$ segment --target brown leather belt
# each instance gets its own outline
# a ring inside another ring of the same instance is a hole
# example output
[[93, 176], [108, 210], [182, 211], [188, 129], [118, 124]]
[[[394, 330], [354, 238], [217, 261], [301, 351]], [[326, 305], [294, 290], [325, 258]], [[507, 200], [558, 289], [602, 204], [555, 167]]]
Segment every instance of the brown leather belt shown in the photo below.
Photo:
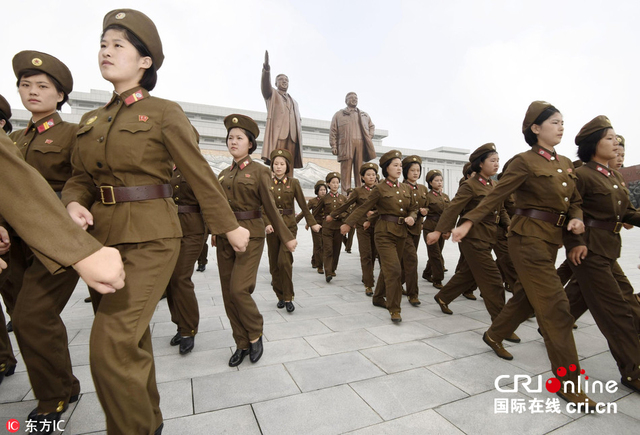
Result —
[[292, 215], [294, 214], [294, 210], [292, 209], [279, 209], [280, 214], [283, 215]]
[[525, 216], [551, 223], [558, 227], [563, 227], [566, 220], [566, 214], [561, 214], [543, 211], [535, 209], [516, 209], [514, 214]]
[[153, 185], [129, 187], [99, 186], [97, 191], [96, 200], [101, 202], [106, 205], [111, 205], [122, 202], [130, 202], [163, 198], [168, 198], [172, 196], [172, 189], [170, 184], [163, 184], [159, 185]]
[[201, 210], [199, 206], [187, 205], [178, 205], [178, 213], [200, 213]]
[[262, 217], [262, 213], [261, 210], [251, 210], [249, 211], [242, 211], [234, 212], [234, 216], [235, 215], [237, 220], [244, 220], [257, 219]]
[[612, 222], [600, 221], [588, 218], [584, 218], [584, 225], [591, 227], [605, 230], [610, 231], [616, 234], [620, 232], [623, 227], [623, 222]]
[[432, 220], [436, 222], [438, 222], [441, 216], [440, 214], [434, 215], [429, 215], [429, 213], [426, 217], [426, 219]]
[[405, 217], [401, 217], [393, 215], [387, 214], [382, 214], [378, 216], [382, 219], [382, 220], [395, 223], [399, 225], [401, 225], [405, 223]]

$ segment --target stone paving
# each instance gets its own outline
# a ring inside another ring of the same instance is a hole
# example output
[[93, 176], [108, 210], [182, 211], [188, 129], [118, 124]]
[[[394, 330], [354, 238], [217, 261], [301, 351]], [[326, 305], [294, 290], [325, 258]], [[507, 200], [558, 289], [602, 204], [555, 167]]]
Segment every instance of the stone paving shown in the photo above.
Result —
[[[621, 385], [615, 393], [592, 394], [593, 399], [617, 405], [617, 413], [593, 415], [570, 414], [561, 402], [562, 412], [555, 413], [525, 409], [521, 412], [496, 413], [495, 399], [518, 400], [527, 406], [557, 397], [545, 391], [533, 394], [521, 388], [517, 393], [498, 392], [494, 382], [501, 375], [542, 375], [543, 381], [550, 377], [550, 365], [534, 318], [522, 324], [517, 332], [523, 343], [506, 345], [515, 357], [513, 361], [500, 360], [481, 340], [490, 320], [482, 301], [456, 300], [450, 306], [455, 315], [445, 316], [432, 300], [436, 290], [428, 281], [420, 280], [421, 307], [413, 307], [403, 298], [401, 324], [392, 324], [386, 310], [373, 306], [362, 285], [356, 239], [352, 254], [342, 253], [336, 279], [329, 283], [310, 266], [311, 238], [301, 225], [294, 266], [296, 310], [291, 314], [276, 308], [276, 297], [272, 292], [265, 249], [254, 297], [264, 317], [264, 356], [254, 365], [247, 359], [236, 369], [227, 365], [235, 347], [221, 298], [214, 248], [206, 272], [193, 274], [202, 317], [193, 353], [183, 356], [168, 342], [177, 329], [171, 321], [166, 301], [161, 301], [151, 323], [161, 404], [165, 420], [164, 434], [397, 434], [488, 434], [507, 433], [530, 434], [640, 434], [640, 396]], [[89, 366], [89, 334], [93, 318], [91, 306], [82, 301], [87, 295], [86, 285], [80, 283], [64, 312], [74, 370], [82, 385], [82, 396], [63, 416], [66, 434], [104, 434], [107, 426], [93, 386]], [[574, 332], [582, 366], [591, 380], [618, 381], [620, 377], [606, 342], [589, 313], [577, 322], [579, 328]], [[13, 417], [23, 423], [36, 404], [20, 354], [16, 373], [0, 385], [0, 432], [8, 433], [4, 423]], [[640, 286], [638, 247], [640, 230], [623, 231], [624, 246], [621, 265], [633, 283]], [[457, 246], [447, 241], [444, 252], [447, 267], [453, 271], [458, 258]], [[426, 249], [424, 243], [419, 247], [420, 268], [426, 263]], [[445, 281], [453, 275], [448, 271]]]

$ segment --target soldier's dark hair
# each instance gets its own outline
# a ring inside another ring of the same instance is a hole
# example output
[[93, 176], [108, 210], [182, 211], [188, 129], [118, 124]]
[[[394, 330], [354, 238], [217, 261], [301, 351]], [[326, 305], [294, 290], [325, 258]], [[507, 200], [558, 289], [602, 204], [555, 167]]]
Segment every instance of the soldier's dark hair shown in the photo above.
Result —
[[279, 157], [280, 157], [285, 161], [286, 165], [286, 170], [285, 175], [289, 173], [291, 169], [289, 161], [284, 157], [280, 156], [276, 156], [273, 160], [270, 161], [270, 168], [273, 172], [273, 164], [275, 159]]
[[411, 163], [403, 167], [402, 174], [403, 172], [403, 179], [406, 180], [407, 180], [408, 176], [408, 173], [410, 169], [413, 165], [418, 165], [420, 169], [420, 173], [418, 178], [422, 177], [421, 176], [422, 170], [422, 166], [420, 163], [416, 162], [411, 162]]
[[[255, 136], [249, 131], [243, 128], [239, 127], [232, 127], [235, 128], [240, 128], [244, 132], [251, 144], [251, 146], [249, 150], [249, 154], [251, 154], [256, 150], [257, 146], [257, 142]], [[229, 129], [225, 141], [226, 144], [227, 142], [227, 148], [228, 146], [229, 133], [231, 129]]]
[[109, 30], [117, 30], [122, 32], [127, 40], [135, 47], [141, 57], [150, 57], [152, 60], [152, 65], [147, 69], [145, 71], [139, 85], [148, 91], [152, 91], [155, 87], [157, 82], [157, 73], [153, 57], [150, 52], [141, 40], [132, 32], [128, 29], [114, 24], [105, 28], [100, 38], [104, 38], [105, 33]]
[[486, 159], [492, 155], [498, 153], [494, 150], [489, 150], [473, 161], [470, 167], [470, 169], [474, 172], [478, 173], [481, 171], [480, 164], [486, 160]]
[[605, 128], [592, 133], [578, 143], [578, 147], [577, 154], [580, 160], [586, 163], [592, 160], [593, 156], [595, 155], [598, 143], [606, 134], [609, 128]]
[[3, 125], [3, 129], [7, 134], [11, 133], [12, 129], [12, 125], [10, 122], [8, 117], [1, 111], [0, 112], [0, 121], [4, 120], [6, 121], [4, 127]]
[[319, 194], [319, 189], [322, 187], [324, 187], [326, 192], [326, 190], [328, 190], [326, 185], [324, 184], [318, 184], [320, 185], [316, 185], [314, 188], [315, 195], [318, 196]]
[[393, 157], [395, 158], [390, 159], [383, 164], [380, 165], [381, 171], [384, 178], [385, 176], [385, 179], [388, 175], [388, 171], [387, 170], [389, 165], [396, 159], [400, 160], [402, 160], [397, 157]]
[[45, 72], [41, 70], [35, 69], [26, 69], [20, 72], [20, 76], [16, 82], [16, 86], [19, 87], [20, 85], [20, 79], [27, 78], [41, 74], [45, 74], [53, 84], [57, 92], [63, 94], [63, 100], [56, 105], [57, 110], [60, 110], [63, 105], [68, 101], [68, 94], [64, 91], [62, 86], [59, 81], [52, 76]]
[[[550, 106], [543, 111], [535, 120], [532, 124], [540, 125], [554, 114], [557, 113], [561, 113], [558, 109], [553, 106]], [[531, 126], [524, 132], [525, 142], [531, 146], [537, 145], [538, 141], [537, 135], [532, 132]]]

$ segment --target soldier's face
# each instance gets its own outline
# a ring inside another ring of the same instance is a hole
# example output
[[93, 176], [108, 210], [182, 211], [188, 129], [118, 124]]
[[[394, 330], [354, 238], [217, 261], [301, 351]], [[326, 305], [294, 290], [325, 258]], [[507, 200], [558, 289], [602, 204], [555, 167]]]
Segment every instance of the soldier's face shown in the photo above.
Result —
[[491, 177], [497, 173], [499, 168], [499, 155], [496, 153], [494, 153], [489, 156], [482, 162], [480, 163], [481, 173], [487, 178]]
[[364, 181], [367, 186], [373, 186], [376, 182], [376, 178], [377, 172], [373, 169], [367, 169], [363, 177]]
[[391, 181], [395, 181], [401, 177], [402, 173], [402, 164], [401, 159], [397, 158], [394, 158], [389, 165], [387, 169], [387, 176]]
[[276, 157], [273, 161], [273, 171], [276, 176], [276, 177], [281, 178], [287, 171], [287, 167], [286, 160], [282, 157]]
[[[31, 112], [34, 117], [40, 115], [44, 116], [56, 111], [57, 104], [63, 100], [64, 94], [56, 90], [55, 86], [47, 74], [42, 73], [26, 78], [21, 78], [19, 84], [19, 93], [23, 104], [26, 109]], [[35, 120], [41, 119], [37, 117]]]
[[439, 176], [435, 176], [430, 183], [433, 189], [434, 190], [439, 191], [442, 189], [443, 185], [443, 177], [438, 175]]
[[345, 101], [348, 107], [356, 107], [358, 103], [358, 99], [357, 95], [352, 93], [347, 96]]
[[150, 57], [142, 57], [132, 43], [127, 40], [123, 31], [111, 29], [104, 33], [100, 46], [99, 55], [99, 64], [101, 73], [103, 78], [111, 82], [118, 91], [118, 87], [128, 89], [138, 85], [144, 73], [151, 66], [152, 62]]
[[230, 153], [234, 159], [234, 160], [238, 161], [244, 158], [249, 155], [249, 151], [251, 147], [251, 143], [246, 135], [245, 131], [240, 128], [232, 128], [229, 132], [229, 136], [227, 140], [227, 145]]
[[625, 150], [623, 146], [619, 145], [618, 147], [618, 151], [616, 159], [609, 161], [609, 166], [617, 170], [621, 168], [623, 166], [624, 162], [625, 154]]
[[421, 167], [420, 165], [416, 163], [417, 164], [412, 164], [407, 173], [408, 178], [407, 176], [408, 181], [414, 183], [419, 179], [420, 175]]
[[288, 86], [289, 82], [288, 77], [285, 75], [279, 75], [277, 78], [276, 83], [277, 89], [281, 91], [285, 92], [288, 90]]
[[336, 177], [335, 177], [330, 180], [329, 185], [331, 192], [336, 193], [338, 190], [340, 186], [340, 180]]
[[537, 134], [538, 138], [538, 143], [542, 146], [553, 147], [561, 142], [564, 130], [564, 124], [562, 114], [558, 113], [555, 113], [540, 125], [533, 124], [531, 128], [533, 133]]
[[616, 159], [618, 153], [619, 147], [619, 143], [613, 129], [609, 128], [602, 138], [599, 141], [596, 147], [596, 152], [594, 157], [598, 158], [598, 160], [607, 162], [610, 160]]
[[320, 186], [318, 190], [318, 197], [321, 198], [325, 196], [327, 192], [327, 190], [325, 186]]

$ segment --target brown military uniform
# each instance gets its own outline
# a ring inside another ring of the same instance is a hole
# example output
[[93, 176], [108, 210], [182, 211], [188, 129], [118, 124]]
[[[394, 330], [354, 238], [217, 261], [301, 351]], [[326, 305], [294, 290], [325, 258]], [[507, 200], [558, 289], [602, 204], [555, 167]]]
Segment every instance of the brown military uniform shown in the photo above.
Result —
[[[357, 233], [361, 267], [362, 271], [362, 281], [365, 287], [373, 288], [374, 284], [374, 266], [376, 254], [374, 238], [374, 227], [372, 224], [366, 229], [362, 226], [367, 220], [366, 214], [356, 223], [355, 228]], [[347, 199], [346, 202], [332, 213], [332, 217], [338, 218], [343, 212], [352, 213], [348, 211], [354, 204], [358, 207], [365, 203], [376, 186], [370, 188], [364, 185], [354, 189]]]
[[323, 258], [325, 277], [333, 277], [337, 268], [341, 250], [342, 236], [340, 232], [341, 220], [346, 217], [346, 211], [330, 222], [325, 219], [331, 214], [346, 203], [347, 199], [343, 194], [328, 192], [323, 198], [319, 199], [318, 205], [313, 213], [313, 217], [322, 224], [323, 252]]
[[[354, 237], [356, 229], [352, 228], [347, 234], [343, 236], [343, 242], [345, 250], [347, 253], [351, 253], [353, 242]], [[347, 211], [347, 213], [351, 213], [355, 208], [355, 204], [351, 204]], [[352, 190], [351, 188], [350, 191]]]
[[[322, 229], [318, 232], [311, 231], [313, 246], [313, 251], [311, 260], [311, 264], [313, 268], [323, 269]], [[307, 208], [312, 214], [317, 206], [320, 198], [319, 197], [315, 197], [310, 199], [307, 203]], [[298, 223], [304, 218], [304, 214], [301, 211], [296, 217], [296, 223]]]
[[[367, 212], [375, 207], [377, 211], [378, 219], [375, 226], [375, 245], [380, 257], [381, 269], [373, 296], [373, 303], [382, 303], [386, 296], [386, 306], [390, 313], [399, 313], [402, 295], [402, 286], [401, 277], [402, 273], [401, 260], [407, 235], [407, 227], [404, 223], [404, 218], [409, 217], [416, 219], [418, 206], [408, 186], [398, 181], [394, 182], [385, 179], [372, 190], [366, 202], [360, 206], [346, 219], [345, 223], [352, 227], [365, 216]], [[383, 219], [385, 216], [401, 218], [394, 222]]]
[[173, 189], [173, 198], [178, 207], [178, 214], [183, 235], [180, 242], [180, 251], [176, 265], [166, 290], [167, 301], [172, 321], [178, 326], [178, 331], [182, 337], [195, 336], [198, 330], [199, 318], [199, 311], [193, 283], [191, 279], [194, 271], [194, 265], [205, 244], [207, 232], [197, 199], [186, 179], [177, 167], [173, 172], [170, 183]]
[[[612, 354], [617, 363], [621, 376], [629, 381], [640, 378], [640, 344], [632, 310], [622, 293], [613, 272], [616, 259], [620, 256], [621, 240], [619, 232], [623, 222], [640, 226], [640, 214], [630, 203], [628, 195], [623, 189], [623, 179], [620, 173], [592, 161], [574, 171], [577, 177], [577, 187], [583, 201], [582, 207], [586, 229], [584, 235], [567, 235], [565, 239], [567, 252], [579, 245], [587, 245], [588, 253], [579, 265], [569, 264], [576, 278], [570, 282], [566, 289], [571, 307], [571, 314], [577, 319], [582, 313], [584, 304], [590, 310], [600, 330], [607, 340]], [[608, 224], [611, 228], [602, 228]]]
[[[497, 204], [494, 209], [470, 229], [469, 234], [460, 242], [460, 249], [466, 260], [460, 264], [460, 268], [436, 296], [447, 305], [470, 288], [475, 282], [481, 291], [485, 305], [492, 319], [496, 317], [505, 305], [505, 299], [501, 276], [497, 266], [491, 254], [492, 247], [496, 242], [498, 223], [505, 229], [509, 226], [510, 220], [502, 204]], [[435, 230], [444, 233], [451, 231], [460, 215], [464, 221], [466, 213], [475, 209], [478, 204], [489, 194], [493, 191], [495, 182], [490, 179], [485, 179], [480, 173], [462, 184], [449, 206], [443, 213], [437, 225]]]
[[[14, 305], [7, 303], [16, 335], [35, 395], [38, 400], [38, 413], [60, 412], [71, 396], [77, 396], [80, 392], [80, 384], [72, 372], [66, 329], [60, 315], [74, 290], [79, 278], [75, 270], [70, 269], [52, 276], [49, 271], [34, 255], [26, 243], [12, 231], [12, 245], [10, 251], [11, 269], [7, 280], [2, 288], [6, 301], [12, 300]], [[65, 123], [57, 112], [34, 123], [30, 122], [26, 129], [13, 132], [10, 136], [28, 164], [36, 168], [58, 195], [71, 174], [71, 155], [76, 143], [77, 124]]]
[[[442, 214], [450, 202], [448, 195], [431, 190], [427, 196], [428, 198], [427, 204], [428, 212], [423, 222], [423, 235], [425, 242], [428, 234], [435, 230], [437, 224]], [[444, 278], [444, 260], [442, 256], [442, 252], [445, 242], [444, 238], [440, 238], [437, 243], [431, 245], [427, 245], [427, 251], [429, 259], [422, 276], [432, 277], [433, 282], [441, 282]]]
[[[162, 423], [149, 324], [177, 262], [182, 230], [170, 187], [168, 195], [155, 199], [132, 201], [111, 201], [110, 187], [97, 186], [131, 187], [168, 185], [173, 174], [174, 162], [188, 179], [202, 210], [207, 225], [214, 235], [235, 230], [238, 226], [213, 172], [197, 146], [197, 134], [178, 104], [152, 96], [144, 89], [137, 87], [119, 94], [115, 93], [105, 106], [85, 114], [81, 120], [76, 148], [73, 154], [73, 176], [66, 184], [62, 194], [63, 204], [75, 201], [89, 209], [94, 216], [94, 225], [89, 231], [97, 240], [120, 251], [124, 260], [126, 277], [125, 287], [115, 293], [103, 295], [91, 291], [96, 314], [90, 337], [90, 358], [92, 374], [97, 393], [106, 415], [108, 433], [153, 433]], [[106, 201], [100, 200], [101, 192]]]
[[[500, 271], [501, 276], [506, 288], [513, 289], [518, 278], [516, 271], [508, 251], [508, 247], [507, 228], [501, 225], [497, 229], [497, 239], [493, 249], [496, 255], [496, 263]], [[503, 205], [510, 219], [512, 218], [515, 212], [515, 203], [511, 194], [505, 201]]]
[[410, 189], [418, 208], [417, 219], [415, 224], [408, 228], [407, 240], [405, 242], [402, 259], [403, 277], [403, 282], [406, 282], [406, 292], [409, 299], [417, 298], [419, 293], [418, 282], [418, 261], [417, 250], [420, 240], [421, 231], [424, 217], [419, 210], [421, 208], [427, 208], [429, 199], [428, 198], [429, 191], [426, 186], [419, 184], [413, 185], [405, 180], [404, 182]]
[[[561, 221], [560, 213], [566, 215], [566, 223], [573, 218], [582, 219], [581, 200], [576, 188], [572, 162], [567, 158], [548, 151], [536, 145], [530, 150], [515, 156], [496, 187], [474, 210], [466, 214], [465, 218], [476, 224], [514, 192], [517, 211], [512, 220], [509, 235], [509, 251], [519, 278], [511, 298], [486, 333], [494, 340], [500, 341], [514, 333], [518, 326], [535, 312], [537, 321], [541, 328], [553, 372], [557, 373], [557, 367], [568, 367], [571, 363], [580, 366], [572, 331], [574, 320], [570, 313], [569, 302], [555, 270], [555, 264], [558, 248], [562, 243], [562, 226], [556, 226], [557, 219], [552, 222], [519, 214], [518, 210], [537, 210], [551, 213]], [[579, 367], [576, 372], [569, 371], [565, 377], [557, 376], [561, 381], [568, 380], [577, 382]]]
[[263, 319], [251, 295], [255, 289], [257, 272], [265, 241], [265, 222], [260, 212], [261, 207], [283, 244], [294, 239], [282, 218], [270, 192], [271, 180], [270, 169], [248, 157], [238, 164], [234, 162], [232, 166], [222, 171], [218, 178], [227, 197], [228, 203], [234, 212], [254, 212], [256, 217], [246, 219], [237, 215], [239, 224], [250, 231], [250, 242], [245, 252], [236, 252], [224, 236], [217, 238], [217, 259], [223, 298], [226, 312], [232, 327], [234, 339], [238, 349], [248, 349], [250, 342], [256, 340], [262, 335]]
[[[294, 200], [298, 203], [309, 227], [317, 224], [307, 207], [299, 180], [285, 176], [281, 181], [274, 177], [271, 182], [270, 190], [277, 208], [291, 234], [296, 238], [297, 232], [297, 224], [295, 216], [295, 207]], [[267, 242], [270, 271], [272, 277], [273, 289], [279, 301], [292, 301], [294, 297], [294, 290], [292, 276], [293, 255], [282, 242], [279, 235], [274, 232], [266, 236]], [[265, 224], [270, 225], [270, 220], [265, 216]]]

